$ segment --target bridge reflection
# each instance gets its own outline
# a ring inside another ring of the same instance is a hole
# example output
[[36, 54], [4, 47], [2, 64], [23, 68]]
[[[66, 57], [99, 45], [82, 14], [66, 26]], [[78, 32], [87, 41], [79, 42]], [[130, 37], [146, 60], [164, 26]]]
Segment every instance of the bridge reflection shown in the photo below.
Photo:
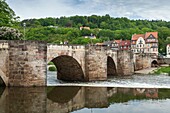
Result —
[[170, 90], [166, 89], [153, 89], [133, 88], [135, 89], [129, 88], [113, 88], [101, 87], [103, 88], [97, 87], [50, 87], [44, 88], [46, 87], [30, 88], [23, 88], [15, 87], [13, 88], [0, 88], [0, 112], [3, 113], [66, 113], [71, 112], [85, 108], [108, 108], [111, 104], [120, 103], [125, 103], [129, 101], [137, 100], [158, 99], [165, 99], [170, 98]]

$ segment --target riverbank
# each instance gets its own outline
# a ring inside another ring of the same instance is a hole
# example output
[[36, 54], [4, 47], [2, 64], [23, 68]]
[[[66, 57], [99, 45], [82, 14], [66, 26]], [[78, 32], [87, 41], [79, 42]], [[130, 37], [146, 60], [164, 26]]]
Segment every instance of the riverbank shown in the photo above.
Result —
[[135, 74], [153, 74], [156, 69], [157, 71], [158, 67], [151, 67], [153, 68], [149, 68], [141, 70], [135, 71]]
[[153, 67], [141, 70], [135, 71], [135, 74], [157, 74], [166, 73], [168, 71], [169, 73], [170, 68], [168, 64], [164, 64], [159, 67]]

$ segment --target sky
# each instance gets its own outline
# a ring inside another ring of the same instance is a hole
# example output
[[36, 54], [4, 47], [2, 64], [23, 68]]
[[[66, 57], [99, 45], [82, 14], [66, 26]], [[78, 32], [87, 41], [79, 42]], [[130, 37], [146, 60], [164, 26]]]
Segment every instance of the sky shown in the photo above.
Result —
[[138, 19], [159, 20], [163, 20], [170, 21], [170, 0], [6, 0], [9, 6], [13, 9], [17, 16], [19, 16], [21, 20], [25, 19], [38, 18], [53, 17], [57, 17], [66, 16], [66, 17], [78, 15], [87, 16], [94, 15], [92, 14], [99, 15], [104, 15], [108, 14], [112, 17], [126, 17], [130, 19]]

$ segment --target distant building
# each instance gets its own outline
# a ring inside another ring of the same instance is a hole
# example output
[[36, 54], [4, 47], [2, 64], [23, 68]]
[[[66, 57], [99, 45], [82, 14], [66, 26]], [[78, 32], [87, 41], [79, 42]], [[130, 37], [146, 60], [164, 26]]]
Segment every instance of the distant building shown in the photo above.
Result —
[[95, 39], [96, 39], [96, 36], [94, 35], [90, 35], [92, 36], [84, 36], [84, 38]]
[[96, 45], [105, 46], [111, 47], [112, 49], [117, 50], [130, 50], [131, 46], [130, 48], [131, 44], [131, 41], [129, 40], [114, 40], [112, 41], [106, 41], [102, 43], [96, 43]]
[[167, 44], [166, 49], [166, 57], [169, 57], [170, 59], [170, 44]]
[[104, 46], [103, 43], [97, 43], [94, 45], [99, 46]]
[[114, 40], [111, 47], [116, 50], [130, 50], [131, 46], [131, 41], [129, 40]]
[[114, 40], [112, 44], [112, 49], [119, 50], [120, 49], [119, 45], [122, 40]]
[[102, 43], [97, 43], [94, 45], [101, 46], [106, 46], [111, 47], [113, 42], [114, 41], [106, 41]]
[[152, 55], [158, 55], [158, 32], [147, 32], [144, 34], [135, 34], [132, 36], [131, 43], [131, 49], [134, 53], [138, 54], [136, 53], [148, 53]]
[[90, 27], [81, 26], [80, 29], [81, 30], [85, 29], [90, 30]]
[[119, 44], [119, 50], [130, 50], [131, 48], [131, 41], [129, 40], [122, 40]]

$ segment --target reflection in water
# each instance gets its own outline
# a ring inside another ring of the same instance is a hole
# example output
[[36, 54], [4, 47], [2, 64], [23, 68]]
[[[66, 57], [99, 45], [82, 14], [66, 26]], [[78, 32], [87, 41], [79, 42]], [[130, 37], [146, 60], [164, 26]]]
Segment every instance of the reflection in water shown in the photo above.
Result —
[[[136, 113], [137, 112], [133, 109], [139, 109], [139, 111], [144, 112], [150, 112], [154, 111], [156, 113], [161, 113], [165, 111], [165, 112], [169, 113], [169, 107], [166, 108], [166, 106], [169, 106], [170, 102], [169, 97], [170, 99], [170, 90], [166, 89], [157, 89], [151, 88], [153, 89], [133, 88], [107, 88], [101, 87], [103, 88], [93, 87], [79, 87], [79, 90], [74, 90], [75, 88], [74, 86], [73, 89], [73, 94], [67, 93], [73, 96], [74, 93], [74, 97], [68, 101], [68, 95], [63, 95], [63, 89], [61, 90], [58, 89], [57, 91], [55, 87], [48, 87], [47, 100], [47, 112], [50, 113], [57, 113], [55, 112], [63, 113], [74, 112], [87, 113], [92, 111], [90, 110], [95, 110], [95, 113], [101, 112], [101, 113], [105, 112], [112, 113], [108, 111], [110, 111], [120, 113], [124, 113], [120, 110], [125, 110], [124, 112], [132, 113]], [[165, 104], [165, 110], [163, 107], [157, 107], [151, 110], [147, 104], [151, 105], [149, 106]], [[63, 100], [64, 103], [57, 102], [55, 97], [54, 95], [56, 95], [61, 98], [67, 100]], [[70, 89], [73, 87], [63, 87], [62, 88], [66, 89]], [[56, 93], [51, 97], [51, 92]], [[143, 107], [147, 108], [145, 109], [141, 108]], [[162, 108], [164, 109], [162, 112]], [[156, 108], [156, 112], [155, 111]]]
[[72, 98], [74, 98], [79, 90], [80, 90], [81, 87], [49, 87], [47, 90], [48, 93], [47, 98], [53, 101], [53, 102], [62, 103], [66, 103], [72, 100]]
[[[12, 87], [10, 88], [5, 88], [5, 89], [2, 94], [0, 100], [0, 113], [46, 113], [46, 95], [45, 88], [41, 87], [35, 88], [21, 88], [17, 87], [13, 88]], [[2, 89], [1, 87], [0, 89]]]
[[129, 113], [140, 113], [147, 112], [152, 113], [150, 112], [159, 113], [170, 113], [169, 107], [170, 103], [170, 89], [159, 89], [151, 88], [153, 89], [135, 88], [111, 88], [101, 87], [103, 88], [97, 87], [46, 87], [48, 88], [40, 87], [37, 88], [6, 88], [4, 89], [0, 88], [0, 113], [66, 113], [70, 112], [81, 113], [86, 113], [90, 112], [97, 113], [113, 113], [111, 112], [122, 113], [124, 112]]

